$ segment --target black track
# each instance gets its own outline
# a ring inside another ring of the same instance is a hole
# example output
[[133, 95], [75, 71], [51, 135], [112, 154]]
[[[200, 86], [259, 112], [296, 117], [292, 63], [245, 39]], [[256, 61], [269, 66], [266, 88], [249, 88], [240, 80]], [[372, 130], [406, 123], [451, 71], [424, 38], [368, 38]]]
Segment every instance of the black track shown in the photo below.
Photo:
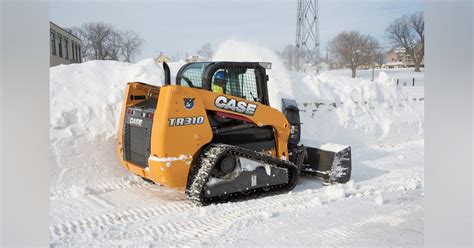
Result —
[[[217, 143], [208, 145], [202, 152], [200, 157], [190, 173], [186, 189], [186, 193], [190, 200], [199, 205], [208, 205], [213, 203], [217, 203], [262, 197], [265, 196], [277, 194], [289, 191], [295, 187], [297, 183], [299, 174], [297, 166], [289, 161], [282, 160], [240, 147], [224, 144]], [[241, 157], [287, 169], [289, 178], [288, 183], [261, 188], [256, 188], [219, 196], [209, 197], [204, 197], [204, 187], [209, 179], [212, 170], [221, 157], [229, 153], [234, 156]]]

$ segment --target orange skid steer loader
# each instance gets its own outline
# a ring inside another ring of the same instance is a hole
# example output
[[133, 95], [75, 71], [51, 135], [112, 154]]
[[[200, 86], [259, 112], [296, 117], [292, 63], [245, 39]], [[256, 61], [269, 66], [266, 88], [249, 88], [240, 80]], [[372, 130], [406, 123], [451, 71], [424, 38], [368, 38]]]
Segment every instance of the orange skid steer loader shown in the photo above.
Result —
[[351, 149], [347, 146], [331, 146], [329, 150], [300, 146], [301, 126], [298, 108], [294, 100], [282, 99], [282, 112], [269, 106], [266, 69], [271, 69], [271, 63], [243, 62], [200, 62], [185, 64], [176, 75], [176, 85], [171, 85], [169, 66], [164, 62], [165, 81], [163, 86], [155, 86], [137, 82], [128, 83], [124, 95], [118, 139], [118, 153], [123, 166], [129, 171], [146, 179], [172, 188], [183, 189], [191, 201], [201, 205], [259, 197], [288, 191], [294, 188], [298, 181], [300, 173], [309, 173], [329, 183], [346, 183], [351, 177]]

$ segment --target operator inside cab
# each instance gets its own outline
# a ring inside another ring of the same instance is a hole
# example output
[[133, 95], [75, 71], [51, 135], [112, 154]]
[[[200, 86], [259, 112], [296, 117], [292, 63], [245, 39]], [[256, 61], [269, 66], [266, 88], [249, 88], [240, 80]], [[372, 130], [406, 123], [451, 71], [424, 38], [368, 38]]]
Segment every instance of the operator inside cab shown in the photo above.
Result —
[[214, 79], [211, 86], [212, 91], [216, 93], [220, 93], [225, 94], [227, 81], [228, 81], [227, 79], [228, 77], [226, 72], [222, 70], [219, 71], [214, 74]]

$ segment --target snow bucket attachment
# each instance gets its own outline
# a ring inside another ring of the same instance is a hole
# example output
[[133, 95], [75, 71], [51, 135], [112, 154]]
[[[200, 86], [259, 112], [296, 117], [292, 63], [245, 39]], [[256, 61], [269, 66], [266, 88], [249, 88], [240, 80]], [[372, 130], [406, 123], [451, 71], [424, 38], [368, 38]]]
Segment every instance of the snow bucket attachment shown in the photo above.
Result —
[[351, 147], [333, 144], [326, 144], [318, 148], [306, 147], [306, 153], [302, 168], [302, 172], [308, 174], [313, 175], [322, 179], [328, 183], [345, 183], [350, 180], [351, 172]]

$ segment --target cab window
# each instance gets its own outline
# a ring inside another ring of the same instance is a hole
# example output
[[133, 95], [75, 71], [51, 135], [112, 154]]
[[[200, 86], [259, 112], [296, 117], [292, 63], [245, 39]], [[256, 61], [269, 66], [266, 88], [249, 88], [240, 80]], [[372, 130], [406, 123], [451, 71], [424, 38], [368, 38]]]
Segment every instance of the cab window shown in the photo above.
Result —
[[193, 64], [189, 64], [182, 70], [181, 75], [180, 82], [177, 84], [184, 86], [198, 88], [202, 88], [203, 84], [202, 83], [202, 78], [203, 72], [207, 65], [211, 64], [209, 63], [191, 63]]
[[246, 99], [250, 101], [256, 101], [261, 102], [261, 97], [258, 93], [258, 88], [256, 74], [255, 70], [250, 68], [238, 69], [233, 68], [231, 69], [220, 69], [215, 72], [212, 79], [211, 84], [211, 90], [215, 92], [226, 94]]

